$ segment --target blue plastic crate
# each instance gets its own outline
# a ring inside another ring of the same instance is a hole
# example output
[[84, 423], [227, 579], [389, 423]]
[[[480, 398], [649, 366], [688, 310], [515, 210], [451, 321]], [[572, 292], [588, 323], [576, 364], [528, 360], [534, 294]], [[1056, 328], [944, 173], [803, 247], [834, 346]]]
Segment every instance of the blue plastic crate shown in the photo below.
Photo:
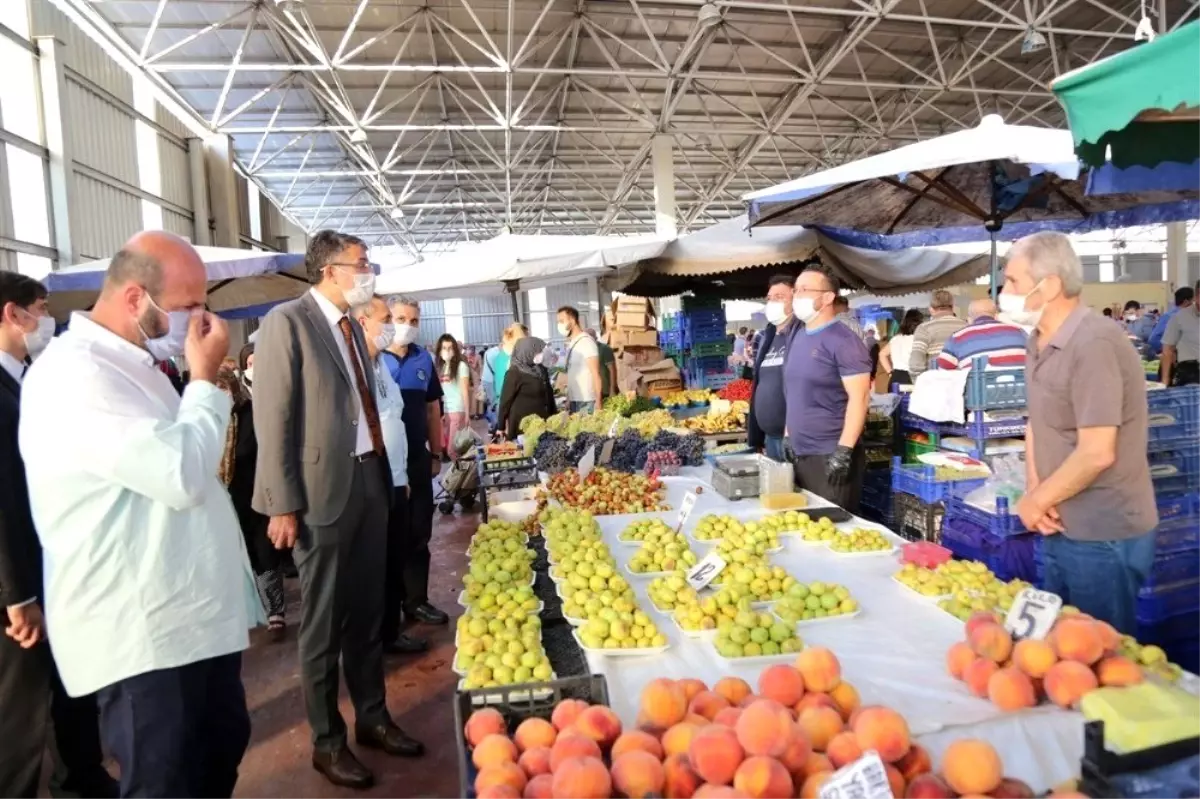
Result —
[[724, 309], [719, 306], [715, 308], [703, 308], [692, 310], [684, 310], [681, 315], [681, 320], [684, 327], [693, 327], [697, 325], [725, 324], [726, 320]]
[[718, 391], [737, 379], [737, 375], [731, 372], [725, 372], [723, 373], [705, 373], [700, 377], [698, 386], [709, 390]]
[[1195, 493], [1200, 489], [1200, 475], [1174, 473], [1171, 467], [1151, 467], [1151, 476], [1155, 494], [1162, 496]]
[[1192, 641], [1200, 639], [1200, 613], [1184, 613], [1154, 621], [1145, 621], [1139, 617], [1138, 621], [1136, 637], [1140, 644], [1153, 644], [1161, 646], [1170, 642], [1183, 641]]
[[996, 512], [992, 513], [970, 504], [963, 499], [963, 495], [950, 496], [946, 500], [946, 517], [963, 518], [986, 529], [995, 535], [1000, 537], [1028, 532], [1015, 513], [1010, 513], [1008, 499], [1001, 496], [996, 498]]
[[701, 344], [727, 341], [728, 336], [723, 322], [710, 325], [687, 326], [683, 327], [684, 337], [684, 346], [689, 347]]
[[1166, 440], [1180, 439], [1187, 440], [1195, 440], [1200, 433], [1200, 386], [1186, 386], [1149, 391], [1147, 397], [1149, 417], [1148, 440], [1152, 446]]
[[659, 332], [659, 346], [665, 349], [679, 349], [683, 348], [683, 331], [678, 329], [670, 329]]
[[900, 418], [902, 428], [908, 430], [916, 430], [931, 435], [936, 435], [940, 433], [942, 427], [939, 423], [917, 416], [906, 411], [901, 411]]
[[973, 523], [961, 517], [951, 517], [948, 510], [942, 524], [941, 543], [958, 558], [981, 561], [1001, 580], [1021, 579], [1038, 586], [1042, 585], [1044, 575], [1041, 551], [1043, 537], [1039, 534], [1028, 533], [1000, 536], [993, 534], [985, 527]]
[[937, 480], [935, 467], [922, 464], [902, 464], [901, 458], [894, 458], [892, 470], [892, 491], [910, 494], [927, 503], [941, 502], [951, 495], [963, 495], [983, 485], [987, 479]]
[[1152, 452], [1147, 456], [1153, 472], [1162, 475], [1174, 474], [1181, 475], [1200, 475], [1200, 439], [1196, 439], [1188, 446]]
[[1148, 585], [1139, 591], [1137, 601], [1137, 616], [1139, 620], [1144, 620], [1148, 623], [1155, 623], [1175, 615], [1200, 612], [1200, 580], [1193, 580], [1157, 585]]
[[974, 526], [959, 520], [949, 520], [943, 517], [940, 544], [950, 550], [954, 557], [965, 560], [984, 562], [987, 556], [986, 546], [982, 532]]
[[983, 410], [1023, 408], [1027, 405], [1024, 367], [986, 370], [987, 360], [985, 356], [980, 363], [973, 363], [967, 382], [966, 393], [966, 407], [970, 410]]
[[680, 328], [679, 313], [664, 314], [660, 319], [661, 327], [663, 331], [674, 331]]
[[941, 434], [947, 436], [961, 436], [976, 440], [982, 440], [996, 438], [1019, 437], [1025, 435], [1026, 421], [1025, 417], [1017, 417], [992, 421], [984, 421], [984, 411], [969, 411], [967, 424], [960, 425], [951, 423], [944, 423], [939, 426]]
[[1157, 551], [1151, 571], [1143, 587], [1152, 589], [1157, 587], [1192, 581], [1200, 580], [1200, 558], [1196, 550]]
[[1195, 517], [1200, 516], [1200, 494], [1194, 493], [1164, 494], [1156, 497], [1160, 527], [1166, 523], [1182, 520], [1187, 522], [1183, 529], [1191, 529], [1194, 533], [1198, 523]]
[[1200, 671], [1200, 640], [1188, 640], [1186, 641], [1174, 641], [1163, 647], [1170, 662], [1175, 663], [1188, 672], [1194, 674]]
[[716, 372], [728, 370], [728, 358], [725, 356], [710, 356], [696, 357], [694, 356], [687, 359], [686, 364], [689, 371], [704, 372]]

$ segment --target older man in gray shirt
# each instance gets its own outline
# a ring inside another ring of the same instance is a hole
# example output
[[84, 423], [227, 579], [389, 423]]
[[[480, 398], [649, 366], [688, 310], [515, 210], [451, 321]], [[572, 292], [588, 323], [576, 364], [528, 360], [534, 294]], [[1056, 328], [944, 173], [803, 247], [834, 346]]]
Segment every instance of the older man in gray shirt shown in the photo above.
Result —
[[1067, 602], [1131, 635], [1136, 631], [1136, 596], [1152, 568], [1155, 553], [1154, 532], [1158, 518], [1147, 458], [1148, 411], [1142, 362], [1121, 329], [1080, 302], [1083, 269], [1066, 236], [1045, 231], [1018, 241], [1009, 252], [1000, 310], [1014, 323], [1035, 328], [1028, 342], [1026, 371], [1029, 417], [1026, 439], [1027, 490], [1016, 509], [1027, 529], [1042, 533], [1046, 587]]
[[[1194, 301], [1190, 306], [1179, 308], [1170, 319], [1162, 339], [1163, 348], [1161, 361], [1163, 381], [1168, 385], [1179, 386], [1200, 383], [1200, 314]], [[1200, 290], [1200, 280], [1196, 286]]]

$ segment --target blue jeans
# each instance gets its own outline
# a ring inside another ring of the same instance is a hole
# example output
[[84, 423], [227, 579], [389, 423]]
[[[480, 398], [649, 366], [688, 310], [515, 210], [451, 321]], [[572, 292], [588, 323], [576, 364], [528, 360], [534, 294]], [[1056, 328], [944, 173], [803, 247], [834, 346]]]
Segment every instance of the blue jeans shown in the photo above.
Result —
[[1123, 634], [1136, 635], [1136, 598], [1152, 567], [1155, 555], [1155, 532], [1151, 532], [1140, 536], [1117, 541], [1079, 541], [1062, 534], [1044, 536], [1042, 549], [1045, 577], [1045, 589], [1061, 596], [1065, 604], [1073, 605], [1096, 618], [1107, 622]]
[[785, 463], [790, 462], [787, 443], [783, 436], [776, 436], [766, 435], [764, 445], [764, 454], [772, 460], [781, 463]]
[[595, 401], [569, 401], [569, 408], [572, 413], [590, 413], [594, 412], [596, 405]]

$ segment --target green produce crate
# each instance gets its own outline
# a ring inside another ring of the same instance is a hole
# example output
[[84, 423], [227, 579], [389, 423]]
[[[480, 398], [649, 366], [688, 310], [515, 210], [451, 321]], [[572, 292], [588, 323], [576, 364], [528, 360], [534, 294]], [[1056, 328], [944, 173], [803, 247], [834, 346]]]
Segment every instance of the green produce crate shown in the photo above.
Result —
[[692, 357], [727, 356], [731, 355], [733, 351], [733, 345], [727, 341], [719, 341], [693, 345], [690, 351]]
[[909, 439], [905, 439], [904, 446], [904, 463], [919, 463], [918, 456], [927, 453], [937, 451], [939, 447], [937, 441], [926, 443], [919, 442]]

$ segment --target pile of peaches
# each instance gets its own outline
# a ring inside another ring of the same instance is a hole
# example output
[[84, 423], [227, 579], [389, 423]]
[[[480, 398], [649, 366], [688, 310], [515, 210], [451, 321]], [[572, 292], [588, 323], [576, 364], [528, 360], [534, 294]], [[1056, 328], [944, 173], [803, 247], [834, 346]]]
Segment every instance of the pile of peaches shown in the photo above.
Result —
[[1120, 654], [1122, 638], [1112, 626], [1077, 612], [1060, 616], [1045, 639], [1014, 640], [995, 614], [980, 611], [969, 618], [965, 625], [966, 641], [953, 644], [945, 656], [950, 675], [963, 681], [972, 694], [989, 700], [1002, 710], [1013, 711], [1035, 706], [1044, 698], [1063, 708], [1075, 706], [1083, 696], [1101, 686], [1131, 686], [1144, 680], [1143, 668], [1133, 660]]
[[950, 797], [972, 795], [1031, 797], [1033, 793], [1020, 781], [1004, 779], [1000, 757], [986, 741], [957, 740], [945, 751], [939, 773], [934, 773], [929, 752], [911, 742], [908, 725], [900, 714], [883, 706], [861, 706], [857, 689], [841, 679], [841, 665], [831, 651], [816, 646], [801, 652], [793, 665], [772, 665], [759, 675], [757, 691], [737, 677], [724, 677], [710, 688], [698, 679], [653, 679], [641, 693], [636, 729], [626, 730], [611, 709], [568, 698], [555, 706], [549, 718], [526, 718], [511, 733], [503, 714], [490, 708], [474, 712], [463, 731], [478, 773], [473, 784], [479, 799], [607, 799], [611, 797], [684, 799], [710, 797], [748, 797], [752, 799], [816, 798], [836, 770], [875, 750], [883, 762], [895, 797]]

